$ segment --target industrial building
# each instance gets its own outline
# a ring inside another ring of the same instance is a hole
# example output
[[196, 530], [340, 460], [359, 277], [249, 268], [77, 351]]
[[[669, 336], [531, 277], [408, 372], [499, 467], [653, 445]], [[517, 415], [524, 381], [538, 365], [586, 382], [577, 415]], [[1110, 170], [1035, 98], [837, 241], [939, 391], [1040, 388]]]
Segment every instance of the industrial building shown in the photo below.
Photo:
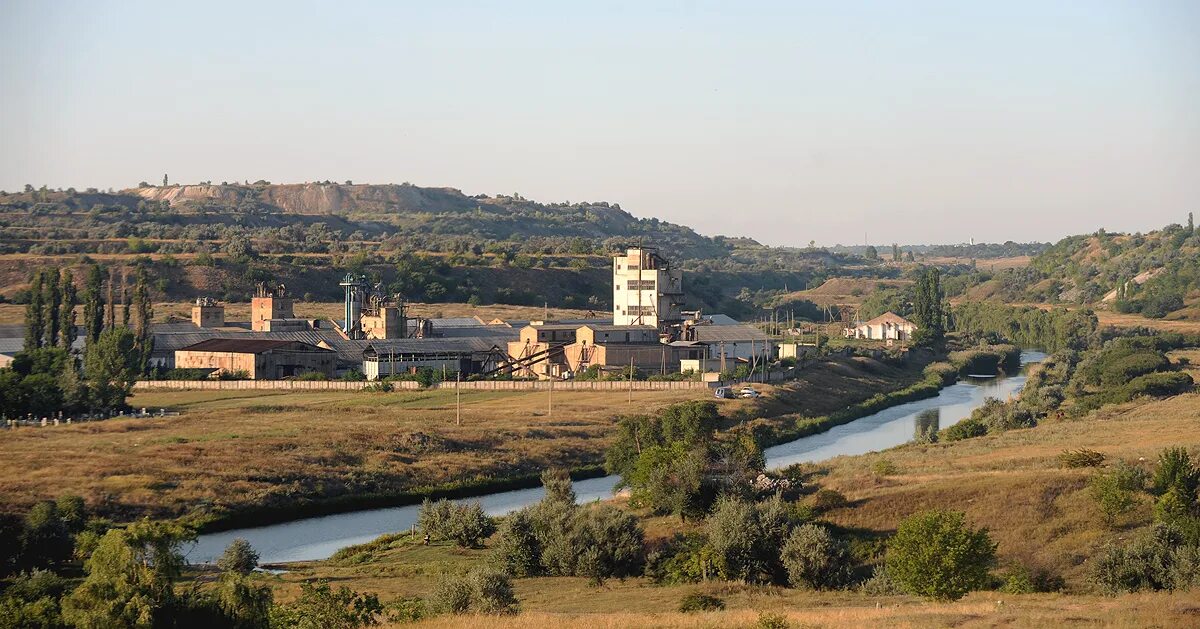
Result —
[[648, 325], [662, 330], [683, 321], [683, 300], [682, 271], [672, 268], [668, 260], [658, 254], [656, 248], [629, 248], [624, 255], [615, 256], [613, 260], [613, 311], [612, 324], [617, 326]]
[[335, 351], [299, 341], [242, 338], [212, 338], [180, 349], [175, 352], [175, 364], [177, 368], [208, 370], [217, 373], [245, 372], [250, 379], [281, 379], [311, 372], [319, 373], [327, 377], [333, 377], [335, 370]]

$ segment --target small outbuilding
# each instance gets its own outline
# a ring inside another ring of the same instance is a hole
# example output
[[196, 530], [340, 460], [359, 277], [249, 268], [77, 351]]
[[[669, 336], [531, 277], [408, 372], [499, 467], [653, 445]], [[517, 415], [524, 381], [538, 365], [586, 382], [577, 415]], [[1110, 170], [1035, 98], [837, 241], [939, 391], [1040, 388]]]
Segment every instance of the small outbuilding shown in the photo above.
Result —
[[292, 377], [309, 372], [316, 372], [332, 378], [335, 372], [336, 355], [335, 351], [300, 341], [246, 338], [212, 338], [175, 350], [175, 367], [185, 369], [209, 369], [221, 373], [244, 372], [253, 380], [271, 380]]

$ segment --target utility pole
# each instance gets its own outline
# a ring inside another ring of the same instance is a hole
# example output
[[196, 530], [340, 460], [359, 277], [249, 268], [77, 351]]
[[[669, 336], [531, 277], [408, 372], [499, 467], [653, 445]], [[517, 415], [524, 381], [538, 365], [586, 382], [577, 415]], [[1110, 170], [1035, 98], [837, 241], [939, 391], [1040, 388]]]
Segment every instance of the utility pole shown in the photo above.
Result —
[[552, 416], [553, 408], [553, 386], [555, 377], [551, 372], [549, 383], [548, 404], [548, 408], [547, 415], [548, 417]]
[[461, 426], [461, 392], [460, 390], [461, 372], [456, 373], [456, 384], [455, 388], [456, 396], [456, 426]]
[[634, 360], [631, 354], [628, 376], [628, 403], [631, 404], [632, 402], [633, 384], [633, 376]]

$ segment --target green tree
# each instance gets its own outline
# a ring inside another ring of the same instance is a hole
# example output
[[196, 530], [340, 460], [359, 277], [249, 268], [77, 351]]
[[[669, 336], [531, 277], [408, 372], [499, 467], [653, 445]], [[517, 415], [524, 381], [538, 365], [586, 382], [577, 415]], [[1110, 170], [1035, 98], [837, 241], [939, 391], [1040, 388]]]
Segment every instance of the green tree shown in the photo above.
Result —
[[217, 564], [220, 569], [226, 572], [242, 575], [249, 575], [258, 566], [259, 556], [247, 540], [239, 537], [232, 541], [218, 560]]
[[30, 298], [26, 306], [25, 319], [26, 326], [24, 347], [26, 351], [42, 347], [46, 329], [46, 315], [45, 308], [43, 272], [39, 270], [34, 273], [30, 285]]
[[353, 629], [377, 624], [379, 615], [383, 612], [383, 607], [375, 594], [354, 592], [344, 585], [335, 591], [325, 579], [315, 583], [307, 582], [301, 584], [301, 594], [297, 600], [287, 605], [275, 605], [270, 612], [270, 626], [274, 629]]
[[109, 328], [102, 332], [98, 341], [87, 348], [85, 356], [84, 373], [92, 393], [91, 402], [98, 409], [109, 411], [122, 408], [140, 371], [141, 354], [133, 333], [125, 327]]
[[519, 510], [506, 517], [500, 526], [493, 556], [497, 564], [506, 572], [516, 577], [524, 577], [533, 576], [539, 573], [541, 564], [541, 551], [537, 538], [532, 518], [527, 510]]
[[899, 247], [897, 243], [892, 243], [892, 259], [895, 263], [901, 261], [901, 252]]
[[77, 495], [62, 495], [55, 502], [57, 513], [66, 530], [73, 535], [84, 530], [87, 520], [86, 503], [82, 497]]
[[924, 269], [914, 285], [913, 302], [913, 313], [917, 329], [913, 335], [913, 342], [919, 345], [928, 345], [940, 342], [945, 337], [943, 303], [944, 297], [940, 284], [940, 272], [935, 266]]
[[83, 316], [84, 322], [85, 342], [89, 345], [97, 341], [104, 326], [104, 305], [103, 290], [104, 276], [101, 268], [94, 264], [89, 267], [83, 295], [84, 303]]
[[886, 560], [886, 572], [910, 593], [938, 600], [956, 600], [971, 590], [985, 588], [989, 581], [988, 571], [995, 560], [995, 545], [985, 529], [973, 529], [966, 523], [964, 513], [948, 511], [928, 511], [911, 516], [902, 521], [888, 545]]
[[869, 260], [878, 260], [879, 256], [878, 251], [875, 246], [867, 246], [865, 250], [864, 257]]
[[545, 491], [544, 500], [572, 505], [576, 503], [576, 495], [573, 489], [572, 482], [568, 471], [563, 468], [550, 468], [543, 471], [540, 478]]
[[44, 335], [42, 346], [49, 347], [55, 347], [59, 344], [61, 317], [62, 296], [61, 292], [59, 270], [54, 268], [43, 271], [43, 288], [44, 294], [43, 298], [45, 311], [44, 318]]
[[787, 539], [782, 549], [781, 558], [787, 571], [789, 583], [794, 587], [802, 587], [821, 590], [840, 587], [849, 581], [854, 563], [846, 543], [834, 536], [826, 527], [813, 524], [806, 524], [796, 528]]
[[85, 565], [86, 578], [63, 602], [63, 618], [76, 627], [113, 627], [150, 628], [173, 617], [175, 600], [172, 584], [182, 570], [183, 560], [178, 550], [179, 542], [191, 536], [181, 526], [139, 522], [126, 529], [112, 529], [103, 536]]
[[58, 511], [56, 503], [49, 501], [43, 501], [34, 505], [25, 517], [24, 529], [21, 540], [23, 561], [27, 567], [44, 567], [56, 565], [69, 559], [73, 553], [73, 544], [69, 530]]
[[145, 373], [153, 350], [154, 340], [151, 330], [151, 324], [153, 317], [153, 307], [145, 273], [139, 269], [134, 292], [134, 299], [135, 315], [133, 319], [133, 328], [138, 356], [138, 373]]
[[271, 586], [258, 586], [248, 576], [236, 573], [226, 572], [219, 577], [214, 595], [216, 606], [224, 623], [232, 629], [260, 629], [270, 626], [270, 620], [273, 598]]
[[73, 275], [69, 269], [64, 269], [60, 284], [61, 302], [59, 316], [60, 346], [69, 350], [76, 336], [75, 331], [76, 318], [75, 309], [77, 302], [77, 298]]

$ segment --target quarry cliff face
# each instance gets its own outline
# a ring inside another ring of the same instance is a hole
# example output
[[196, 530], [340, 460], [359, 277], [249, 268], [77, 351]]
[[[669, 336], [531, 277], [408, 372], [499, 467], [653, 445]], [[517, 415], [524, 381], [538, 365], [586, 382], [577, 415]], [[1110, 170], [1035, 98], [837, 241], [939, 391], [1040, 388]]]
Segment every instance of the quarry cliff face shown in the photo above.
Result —
[[461, 211], [474, 208], [479, 202], [452, 188], [423, 188], [411, 185], [329, 184], [308, 183], [303, 184], [231, 185], [185, 185], [137, 188], [129, 192], [149, 201], [168, 201], [172, 206], [190, 202], [199, 203], [211, 202], [235, 206], [248, 197], [257, 202], [278, 208], [287, 213], [310, 215], [343, 215], [353, 213], [384, 213]]

